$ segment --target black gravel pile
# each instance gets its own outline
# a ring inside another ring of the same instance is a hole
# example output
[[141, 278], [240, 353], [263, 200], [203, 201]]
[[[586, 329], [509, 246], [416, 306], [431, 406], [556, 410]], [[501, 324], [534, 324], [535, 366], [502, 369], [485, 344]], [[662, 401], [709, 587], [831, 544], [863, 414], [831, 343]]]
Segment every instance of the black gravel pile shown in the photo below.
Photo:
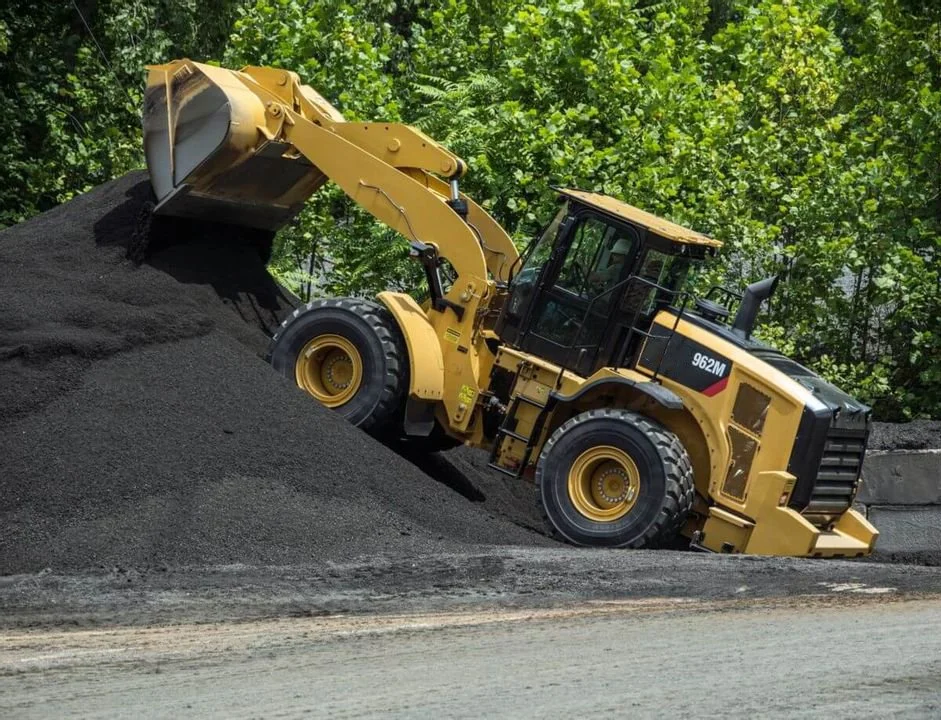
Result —
[[455, 492], [325, 410], [273, 372], [259, 357], [267, 344], [267, 334], [292, 307], [293, 299], [270, 278], [255, 248], [196, 233], [160, 244], [140, 268], [125, 259], [126, 248], [149, 188], [145, 175], [134, 173], [104, 186], [0, 235], [0, 574], [56, 569], [150, 567], [212, 563], [284, 564], [386, 553], [428, 552], [484, 544], [541, 544], [549, 541], [488, 513], [481, 498]]
[[868, 449], [881, 451], [886, 450], [910, 450], [933, 449], [941, 448], [941, 421], [933, 420], [916, 420], [906, 423], [874, 423], [868, 443]]
[[282, 290], [266, 271], [256, 250], [249, 245], [227, 244], [197, 232], [183, 244], [170, 244], [158, 235], [149, 264], [137, 268], [125, 260], [126, 247], [150, 189], [145, 173], [132, 173], [38, 217], [0, 233], [0, 360], [3, 364], [0, 388], [0, 422], [33, 411], [77, 385], [91, 363], [137, 348], [205, 335], [216, 330], [236, 339], [257, 355], [267, 347], [267, 335], [293, 307], [297, 300]]

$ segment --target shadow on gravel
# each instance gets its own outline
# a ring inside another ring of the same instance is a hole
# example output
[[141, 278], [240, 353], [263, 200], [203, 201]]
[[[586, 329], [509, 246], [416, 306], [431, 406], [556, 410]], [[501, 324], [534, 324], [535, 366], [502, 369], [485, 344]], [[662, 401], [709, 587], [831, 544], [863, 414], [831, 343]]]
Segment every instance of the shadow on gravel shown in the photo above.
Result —
[[[161, 216], [149, 216], [144, 205], [154, 201], [149, 179], [141, 172], [141, 178], [124, 193], [125, 200], [98, 219], [93, 226], [96, 245], [124, 247], [129, 258], [163, 272], [182, 284], [210, 289], [214, 296], [198, 297], [206, 311], [219, 301], [236, 312], [245, 325], [257, 328], [269, 336], [300, 301], [279, 285], [267, 271], [265, 258], [270, 252], [272, 234], [215, 223]], [[147, 238], [145, 246], [135, 247], [142, 232]]]
[[237, 312], [242, 321], [270, 336], [279, 323], [296, 305], [299, 301], [277, 283], [267, 271], [257, 249], [248, 242], [234, 237], [230, 239], [208, 236], [189, 240], [185, 243], [168, 243], [161, 247], [153, 247], [145, 263], [169, 275], [179, 282], [187, 285], [208, 286], [227, 305]]
[[390, 441], [385, 443], [389, 448], [414, 465], [435, 480], [461, 495], [470, 501], [482, 503], [487, 499], [484, 493], [459, 469], [446, 457], [440, 452], [431, 453], [410, 445], [403, 441]]
[[[99, 246], [129, 248], [133, 232], [137, 226], [142, 208], [146, 202], [153, 200], [153, 193], [146, 173], [142, 171], [126, 176], [127, 181], [133, 183], [124, 193], [125, 200], [115, 205], [93, 223], [94, 242]], [[99, 209], [91, 208], [89, 214]]]

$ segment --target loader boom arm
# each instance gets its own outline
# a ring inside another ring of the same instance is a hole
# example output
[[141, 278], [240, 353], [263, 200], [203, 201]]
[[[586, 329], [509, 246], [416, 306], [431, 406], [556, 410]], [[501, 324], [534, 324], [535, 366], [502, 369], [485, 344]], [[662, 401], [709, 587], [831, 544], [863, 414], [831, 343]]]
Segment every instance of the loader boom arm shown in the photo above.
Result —
[[[329, 179], [374, 217], [409, 240], [432, 247], [453, 266], [458, 278], [448, 294], [449, 304], [471, 305], [488, 294], [491, 281], [506, 281], [518, 254], [508, 234], [479, 206], [460, 192], [457, 184], [467, 165], [457, 156], [413, 127], [397, 123], [350, 123], [315, 90], [302, 84], [295, 73], [274, 68], [248, 67], [236, 72], [183, 59], [150, 68], [144, 115], [145, 148], [158, 201], [157, 212], [181, 216], [218, 218], [223, 210], [234, 223], [276, 230], [300, 211], [305, 200]], [[456, 199], [466, 204], [466, 218], [456, 211]]]

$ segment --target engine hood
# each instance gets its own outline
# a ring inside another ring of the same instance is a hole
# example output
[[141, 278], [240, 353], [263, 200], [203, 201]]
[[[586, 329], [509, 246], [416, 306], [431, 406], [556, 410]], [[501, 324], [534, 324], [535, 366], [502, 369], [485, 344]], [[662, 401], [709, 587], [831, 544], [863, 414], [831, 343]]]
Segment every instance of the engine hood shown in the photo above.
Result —
[[857, 400], [836, 386], [824, 379], [814, 372], [778, 352], [768, 349], [752, 350], [752, 354], [785, 374], [796, 382], [809, 390], [817, 401], [825, 406], [833, 415], [831, 426], [836, 428], [866, 430], [871, 413], [871, 408]]
[[861, 430], [867, 429], [871, 412], [871, 408], [857, 400], [810, 369], [800, 364], [767, 345], [752, 338], [745, 338], [727, 326], [690, 313], [683, 313], [683, 319], [711, 332], [742, 349], [783, 373], [808, 390], [812, 395], [813, 402], [808, 403], [819, 415], [830, 415], [832, 427], [844, 429]]

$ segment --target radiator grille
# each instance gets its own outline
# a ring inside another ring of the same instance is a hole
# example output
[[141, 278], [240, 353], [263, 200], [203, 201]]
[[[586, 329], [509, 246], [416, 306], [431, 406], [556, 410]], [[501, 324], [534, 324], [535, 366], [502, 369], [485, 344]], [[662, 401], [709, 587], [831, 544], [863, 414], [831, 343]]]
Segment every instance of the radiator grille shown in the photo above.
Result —
[[856, 493], [866, 446], [867, 434], [866, 430], [850, 430], [830, 429], [810, 500], [803, 512], [814, 524], [825, 524], [835, 519], [850, 507]]

